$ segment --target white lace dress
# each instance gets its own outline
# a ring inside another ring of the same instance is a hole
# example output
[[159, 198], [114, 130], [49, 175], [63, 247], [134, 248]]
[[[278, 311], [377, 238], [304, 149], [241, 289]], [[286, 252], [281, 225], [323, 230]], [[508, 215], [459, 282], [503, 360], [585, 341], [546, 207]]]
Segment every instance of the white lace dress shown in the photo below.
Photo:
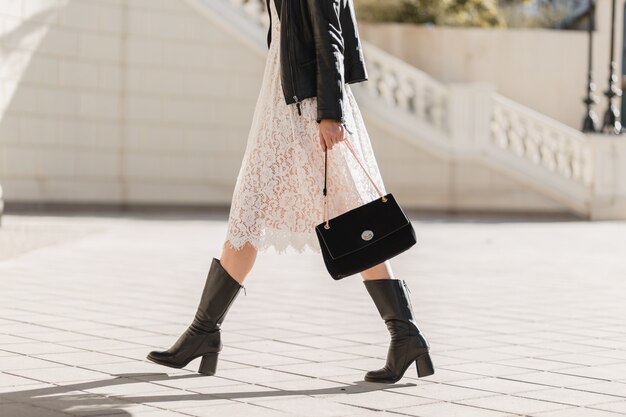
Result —
[[[234, 190], [229, 216], [226, 240], [237, 250], [249, 241], [260, 252], [272, 246], [280, 253], [286, 252], [289, 246], [301, 253], [307, 247], [319, 254], [320, 249], [314, 226], [324, 221], [323, 185], [324, 181], [324, 152], [320, 146], [316, 96], [301, 101], [301, 116], [297, 111], [295, 104], [287, 105], [282, 92], [280, 74], [280, 21], [273, 1], [269, 1], [272, 15], [272, 34], [261, 86], [255, 109], [244, 155]], [[380, 196], [344, 142], [340, 142], [328, 151], [328, 171], [327, 186], [329, 219]], [[355, 152], [382, 193], [386, 193], [363, 119], [349, 84], [345, 84], [344, 112], [347, 126], [352, 133], [348, 138]]]

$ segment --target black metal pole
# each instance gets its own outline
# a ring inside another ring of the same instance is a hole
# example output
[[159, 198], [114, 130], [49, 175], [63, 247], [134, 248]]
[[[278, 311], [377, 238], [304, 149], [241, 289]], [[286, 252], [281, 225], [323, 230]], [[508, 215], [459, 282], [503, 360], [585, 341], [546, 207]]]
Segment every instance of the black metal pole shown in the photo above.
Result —
[[588, 67], [587, 90], [587, 96], [583, 101], [586, 106], [586, 114], [583, 123], [582, 131], [587, 133], [596, 132], [598, 131], [598, 117], [592, 108], [592, 105], [597, 104], [599, 100], [596, 94], [595, 95], [596, 86], [593, 80], [593, 34], [595, 22], [595, 0], [589, 0], [589, 10], [588, 17], [589, 21], [588, 28]]
[[604, 116], [603, 133], [618, 134], [622, 133], [622, 127], [620, 119], [620, 111], [614, 100], [615, 97], [621, 97], [623, 91], [617, 86], [618, 78], [616, 73], [617, 65], [614, 58], [615, 36], [615, 18], [616, 0], [612, 0], [611, 23], [610, 55], [609, 78], [609, 85], [605, 95], [608, 99], [608, 108]]

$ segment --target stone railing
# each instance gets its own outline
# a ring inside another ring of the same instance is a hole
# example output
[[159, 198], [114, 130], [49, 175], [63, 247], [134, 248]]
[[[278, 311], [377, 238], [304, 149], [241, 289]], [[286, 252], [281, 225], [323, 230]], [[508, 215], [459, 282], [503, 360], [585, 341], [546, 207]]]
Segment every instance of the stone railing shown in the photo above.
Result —
[[364, 42], [364, 53], [368, 74], [368, 80], [363, 86], [371, 98], [379, 100], [381, 105], [394, 109], [444, 132], [448, 131], [447, 109], [449, 98], [449, 92], [446, 86], [425, 73], [377, 47]]
[[[486, 164], [502, 171], [551, 196], [581, 214], [590, 218], [623, 218], [626, 211], [626, 181], [625, 168], [616, 161], [626, 160], [626, 140], [611, 140], [584, 134], [496, 93], [491, 85], [477, 84], [443, 84], [416, 68], [366, 41], [362, 41], [369, 82], [354, 84], [354, 90], [364, 111], [393, 127], [395, 132], [416, 145], [427, 147], [445, 157], [480, 159]], [[233, 34], [238, 35], [250, 28], [255, 28], [244, 35], [256, 39], [256, 46], [266, 46], [261, 41], [261, 28], [268, 30], [265, 0], [187, 0], [211, 5], [214, 12], [223, 17], [224, 5], [237, 6], [232, 11], [240, 10], [241, 19], [233, 24]], [[601, 167], [607, 161], [613, 163], [611, 172]]]
[[[368, 42], [362, 41], [368, 76], [368, 82], [355, 84], [354, 91], [359, 93], [364, 107], [375, 109], [375, 113], [407, 131], [407, 136], [416, 142], [422, 142], [452, 155], [473, 157], [482, 155], [487, 158], [495, 158], [509, 170], [512, 162], [521, 175], [532, 175], [535, 179], [544, 178], [540, 185], [546, 186], [551, 185], [553, 191], [558, 190], [565, 180], [572, 188], [589, 188], [593, 181], [593, 162], [585, 135], [502, 96], [488, 89], [471, 85], [453, 84], [449, 86], [438, 81], [424, 72]], [[246, 15], [258, 25], [268, 24], [264, 0], [229, 0], [232, 4], [244, 10]]]
[[[388, 53], [363, 41], [366, 56], [368, 73], [368, 81], [364, 86], [371, 97], [379, 100], [387, 107], [399, 110], [412, 117], [443, 131], [447, 130], [446, 111], [448, 92], [446, 86], [423, 72]], [[269, 22], [266, 15], [266, 5], [265, 0], [228, 0], [246, 13], [255, 24], [265, 29], [269, 28]]]
[[593, 163], [591, 146], [585, 134], [551, 119], [498, 94], [493, 93], [492, 116], [490, 127], [491, 132], [490, 139], [492, 144], [548, 171], [587, 187], [593, 183]]
[[[380, 100], [381, 104], [401, 111], [422, 122], [444, 131], [447, 131], [446, 110], [448, 93], [445, 86], [423, 72], [388, 53], [372, 45], [362, 42], [366, 45], [365, 50], [369, 79], [365, 86], [371, 98]], [[266, 5], [265, 0], [228, 0], [235, 6], [242, 10], [256, 23], [267, 30], [269, 23], [266, 14]]]

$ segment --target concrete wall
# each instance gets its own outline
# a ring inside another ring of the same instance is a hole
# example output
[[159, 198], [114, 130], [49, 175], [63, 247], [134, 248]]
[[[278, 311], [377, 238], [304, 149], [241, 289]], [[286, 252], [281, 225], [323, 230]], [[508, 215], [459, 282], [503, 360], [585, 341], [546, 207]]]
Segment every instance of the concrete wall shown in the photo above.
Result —
[[[456, 28], [406, 24], [361, 22], [360, 33], [363, 38], [406, 61], [444, 82], [493, 82], [498, 92], [579, 130], [585, 111], [582, 100], [586, 95], [588, 38], [586, 32], [533, 29], [489, 30], [477, 28]], [[607, 107], [607, 99], [601, 94], [606, 90], [608, 83], [610, 19], [610, 0], [598, 0], [597, 27], [594, 43], [594, 75], [601, 101], [595, 108], [601, 117]], [[617, 16], [616, 62], [621, 63], [621, 31], [623, 16]], [[622, 10], [623, 1], [618, 1], [617, 10]]]
[[[174, 204], [228, 204], [243, 155], [264, 68], [264, 56], [181, 0], [7, 0], [0, 2], [0, 178], [6, 202], [79, 202], [117, 204], [157, 203]], [[387, 187], [409, 208], [568, 211], [560, 205], [496, 171], [470, 162], [452, 163], [397, 138], [384, 126], [374, 122], [363, 112]]]
[[378, 122], [376, 117], [370, 111], [362, 107], [367, 126], [379, 167], [388, 191], [393, 193], [403, 206], [424, 210], [443, 210], [449, 212], [461, 212], [466, 210], [489, 211], [506, 211], [556, 213], [564, 213], [569, 211], [552, 198], [543, 195], [499, 171], [489, 168], [478, 162], [467, 160], [444, 159], [423, 148], [411, 144], [399, 137], [386, 124]]
[[197, 203], [229, 202], [242, 155], [265, 61], [257, 54], [253, 54], [182, 1], [159, 0], [4, 0], [0, 2], [0, 177], [7, 201], [62, 201], [130, 203], [144, 202]]

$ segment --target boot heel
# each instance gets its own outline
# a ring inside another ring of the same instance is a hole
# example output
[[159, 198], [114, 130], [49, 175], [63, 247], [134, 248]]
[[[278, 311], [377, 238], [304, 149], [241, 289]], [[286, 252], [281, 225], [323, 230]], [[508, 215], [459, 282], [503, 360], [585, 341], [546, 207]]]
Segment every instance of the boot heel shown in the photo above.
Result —
[[204, 375], [214, 375], [216, 371], [217, 364], [218, 358], [218, 353], [210, 353], [203, 356], [201, 362], [198, 372]]
[[418, 377], [425, 377], [434, 374], [434, 368], [429, 354], [427, 353], [418, 356], [415, 362], [417, 370]]

